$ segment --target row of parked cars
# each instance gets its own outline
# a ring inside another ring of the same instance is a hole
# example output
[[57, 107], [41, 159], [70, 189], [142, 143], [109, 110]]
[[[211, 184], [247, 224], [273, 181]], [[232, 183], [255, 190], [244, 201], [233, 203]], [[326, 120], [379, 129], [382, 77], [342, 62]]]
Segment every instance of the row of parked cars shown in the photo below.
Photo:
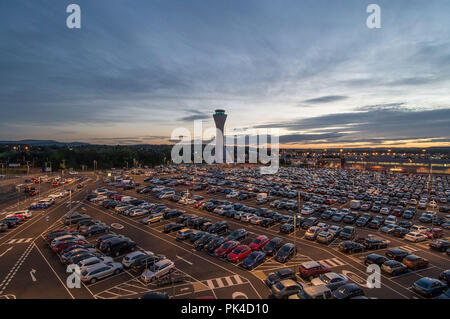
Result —
[[[110, 227], [98, 220], [91, 219], [89, 215], [73, 212], [64, 216], [63, 220], [64, 226], [60, 228], [53, 230], [45, 235], [46, 240], [53, 252], [57, 254], [62, 263], [66, 265], [73, 264], [78, 266], [77, 271], [82, 281], [88, 283], [94, 283], [103, 278], [119, 273], [124, 270], [122, 263], [115, 262], [114, 258], [128, 252], [136, 250], [136, 243], [126, 237], [109, 233]], [[95, 243], [91, 243], [86, 239], [89, 237], [97, 237]]]
[[32, 217], [32, 212], [29, 210], [21, 210], [19, 211], [7, 212], [3, 213], [1, 218], [0, 221], [0, 232], [2, 232], [6, 231], [11, 228], [14, 228], [20, 225], [27, 220]]

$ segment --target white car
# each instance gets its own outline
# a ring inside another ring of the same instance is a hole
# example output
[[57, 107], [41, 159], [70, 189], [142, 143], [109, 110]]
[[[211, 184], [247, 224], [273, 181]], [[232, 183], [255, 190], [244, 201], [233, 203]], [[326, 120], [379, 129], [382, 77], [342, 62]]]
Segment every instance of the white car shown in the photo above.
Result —
[[129, 216], [132, 217], [141, 216], [146, 215], [149, 211], [147, 209], [135, 208], [137, 209], [133, 209], [130, 213]]
[[415, 232], [424, 233], [428, 231], [428, 227], [423, 226], [419, 225], [414, 225], [410, 228], [411, 232]]
[[390, 215], [385, 219], [384, 224], [387, 225], [391, 225], [389, 224], [393, 225], [397, 223], [397, 217], [393, 215]]
[[17, 211], [7, 214], [6, 217], [9, 217], [15, 215], [21, 215], [28, 219], [32, 217], [32, 212], [29, 210], [23, 210], [21, 211]]
[[154, 264], [154, 266], [149, 269], [145, 270], [141, 275], [141, 280], [147, 283], [151, 282], [160, 278], [170, 273], [175, 270], [175, 265], [171, 260], [167, 259], [164, 259]]
[[386, 207], [382, 207], [380, 211], [380, 214], [385, 215], [389, 215], [390, 211], [390, 208], [385, 206]]
[[226, 198], [234, 198], [238, 196], [240, 194], [236, 192], [232, 192], [228, 194], [227, 193]]
[[417, 232], [411, 232], [407, 234], [406, 234], [404, 238], [409, 241], [414, 242], [419, 242], [427, 240], [427, 236], [421, 233]]

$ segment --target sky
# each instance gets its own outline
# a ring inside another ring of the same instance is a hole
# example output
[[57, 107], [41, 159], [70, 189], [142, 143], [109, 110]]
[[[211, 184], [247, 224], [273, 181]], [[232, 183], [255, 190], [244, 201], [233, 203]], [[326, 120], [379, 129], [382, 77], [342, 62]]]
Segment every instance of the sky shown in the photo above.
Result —
[[[357, 147], [450, 146], [450, 1], [398, 0], [394, 1], [328, 0], [119, 0], [1, 0], [0, 8], [0, 140], [49, 139], [67, 142], [75, 141], [102, 144], [167, 144], [174, 129], [182, 126], [192, 130], [194, 120], [203, 120], [204, 129], [213, 126], [212, 114], [215, 109], [222, 108], [228, 112], [226, 128], [248, 129], [279, 128], [281, 147], [323, 148], [340, 147]], [[71, 2], [81, 6], [81, 29], [68, 29], [66, 8]], [[373, 2], [381, 7], [381, 29], [368, 29], [366, 7]]]

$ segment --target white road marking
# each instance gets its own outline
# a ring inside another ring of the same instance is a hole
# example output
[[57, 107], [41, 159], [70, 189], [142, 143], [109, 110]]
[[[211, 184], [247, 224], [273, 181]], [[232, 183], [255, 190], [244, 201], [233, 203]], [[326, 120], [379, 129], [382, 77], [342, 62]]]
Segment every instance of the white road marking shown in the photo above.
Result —
[[7, 253], [9, 251], [13, 249], [13, 247], [10, 247], [6, 250], [1, 254], [0, 253], [0, 257], [1, 257]]
[[187, 263], [192, 266], [194, 264], [192, 262], [188, 261], [185, 259], [177, 255], [176, 254], [176, 258], [181, 260]]

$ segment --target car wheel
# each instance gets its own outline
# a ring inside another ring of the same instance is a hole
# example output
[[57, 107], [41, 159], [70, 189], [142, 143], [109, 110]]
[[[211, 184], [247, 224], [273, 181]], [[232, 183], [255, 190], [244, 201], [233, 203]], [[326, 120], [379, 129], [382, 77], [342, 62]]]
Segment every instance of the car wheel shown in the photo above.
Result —
[[120, 255], [119, 254], [121, 253], [117, 252], [115, 254], [116, 257]]
[[96, 283], [97, 279], [96, 278], [92, 278], [90, 281], [91, 285], [92, 284]]
[[115, 276], [116, 275], [120, 273], [120, 269], [116, 269], [114, 272]]

